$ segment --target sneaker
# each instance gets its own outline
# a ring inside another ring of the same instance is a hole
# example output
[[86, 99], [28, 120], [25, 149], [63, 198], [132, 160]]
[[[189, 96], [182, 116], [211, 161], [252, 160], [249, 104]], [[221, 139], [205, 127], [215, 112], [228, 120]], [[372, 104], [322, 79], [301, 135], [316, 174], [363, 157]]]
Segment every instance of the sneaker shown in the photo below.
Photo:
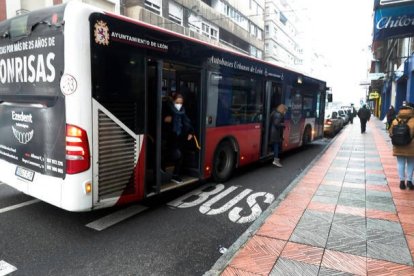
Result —
[[405, 181], [401, 180], [403, 181], [400, 181], [400, 189], [406, 189]]
[[413, 190], [414, 189], [414, 185], [413, 185], [412, 181], [407, 181], [407, 187], [411, 190]]
[[181, 184], [183, 182], [182, 178], [176, 175], [174, 175], [173, 177], [172, 175], [171, 181], [177, 184]]
[[275, 159], [272, 164], [276, 166], [277, 167], [282, 168], [283, 167], [279, 160], [280, 159]]

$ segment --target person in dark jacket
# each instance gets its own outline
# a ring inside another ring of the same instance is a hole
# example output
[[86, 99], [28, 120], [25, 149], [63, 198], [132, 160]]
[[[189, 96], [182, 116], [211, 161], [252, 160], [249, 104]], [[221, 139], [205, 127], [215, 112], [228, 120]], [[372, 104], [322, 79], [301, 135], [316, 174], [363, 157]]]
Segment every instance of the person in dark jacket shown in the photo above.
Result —
[[351, 103], [351, 109], [349, 117], [350, 117], [350, 123], [353, 124], [353, 120], [356, 116], [357, 114], [356, 110], [353, 103], [352, 105]]
[[[167, 102], [164, 110], [163, 119], [163, 134], [167, 147], [167, 155], [169, 160], [174, 162], [174, 168], [173, 175], [171, 180], [176, 183], [181, 183], [182, 181], [180, 176], [183, 157], [183, 148], [187, 140], [191, 140], [193, 137], [193, 128], [190, 120], [185, 111], [183, 106], [184, 100], [182, 94], [175, 94], [172, 100]], [[165, 161], [163, 158], [162, 163], [162, 168], [165, 169]]]
[[392, 123], [392, 122], [396, 117], [396, 113], [394, 107], [391, 105], [388, 110], [386, 115], [387, 123], [387, 130], [389, 129]]
[[361, 133], [365, 133], [366, 131], [366, 127], [367, 121], [369, 121], [371, 116], [371, 112], [370, 111], [365, 104], [358, 110], [358, 116], [360, 120], [361, 126]]
[[285, 115], [287, 111], [287, 107], [285, 105], [281, 104], [271, 113], [270, 120], [270, 133], [269, 144], [272, 146], [274, 154], [274, 160], [272, 164], [276, 166], [277, 167], [283, 167], [281, 163], [280, 164], [279, 154], [281, 149], [281, 145], [283, 140], [284, 118]]

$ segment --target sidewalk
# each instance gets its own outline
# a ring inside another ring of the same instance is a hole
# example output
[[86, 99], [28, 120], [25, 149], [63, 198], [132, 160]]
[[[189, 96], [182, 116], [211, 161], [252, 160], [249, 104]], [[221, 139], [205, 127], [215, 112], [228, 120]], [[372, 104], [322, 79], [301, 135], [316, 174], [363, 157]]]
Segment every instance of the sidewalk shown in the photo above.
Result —
[[359, 120], [355, 119], [354, 124], [346, 127], [331, 145], [297, 183], [263, 223], [235, 253], [220, 271], [226, 276], [231, 275], [414, 275], [413, 259], [414, 255], [414, 190], [399, 190], [399, 180], [396, 167], [396, 160], [392, 155], [392, 148], [383, 124], [374, 117], [368, 124], [366, 134], [361, 134]]

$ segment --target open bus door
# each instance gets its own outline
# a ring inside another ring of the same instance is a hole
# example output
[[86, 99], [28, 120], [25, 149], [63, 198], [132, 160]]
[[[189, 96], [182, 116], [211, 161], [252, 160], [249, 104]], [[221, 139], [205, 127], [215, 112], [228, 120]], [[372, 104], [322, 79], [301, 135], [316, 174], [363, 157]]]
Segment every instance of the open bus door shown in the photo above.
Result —
[[272, 111], [280, 104], [282, 103], [282, 84], [274, 81], [266, 81], [266, 88], [264, 96], [263, 109], [263, 118], [262, 123], [263, 121], [262, 133], [261, 154], [261, 158], [265, 158], [273, 155], [272, 149], [269, 145], [270, 128], [271, 124], [270, 119]]
[[188, 144], [182, 150], [183, 157], [182, 164], [182, 176], [183, 181], [179, 183], [172, 182], [172, 171], [174, 168], [174, 163], [169, 162], [170, 156], [166, 139], [165, 128], [163, 128], [163, 113], [168, 107], [169, 102], [175, 93], [179, 93], [183, 95], [187, 115], [193, 123], [195, 137], [200, 137], [200, 82], [201, 78], [200, 70], [181, 65], [159, 60], [154, 60], [148, 59], [147, 64], [147, 91], [148, 97], [147, 108], [148, 112], [147, 119], [146, 185], [147, 189], [147, 195], [156, 194], [180, 186], [196, 182], [200, 177], [200, 149], [196, 147], [194, 141], [188, 141]]

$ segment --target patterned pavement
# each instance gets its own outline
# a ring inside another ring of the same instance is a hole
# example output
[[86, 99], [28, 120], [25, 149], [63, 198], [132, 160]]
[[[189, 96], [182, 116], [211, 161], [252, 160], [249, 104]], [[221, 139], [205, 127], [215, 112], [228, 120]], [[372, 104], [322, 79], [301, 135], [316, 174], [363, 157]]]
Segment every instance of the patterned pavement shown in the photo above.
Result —
[[222, 276], [238, 275], [414, 275], [414, 190], [399, 190], [399, 180], [396, 167], [396, 160], [392, 155], [392, 150], [388, 136], [382, 123], [375, 118], [367, 125], [367, 133], [361, 134], [358, 120], [344, 129], [327, 150], [315, 163], [265, 221], [236, 252], [221, 272]]

